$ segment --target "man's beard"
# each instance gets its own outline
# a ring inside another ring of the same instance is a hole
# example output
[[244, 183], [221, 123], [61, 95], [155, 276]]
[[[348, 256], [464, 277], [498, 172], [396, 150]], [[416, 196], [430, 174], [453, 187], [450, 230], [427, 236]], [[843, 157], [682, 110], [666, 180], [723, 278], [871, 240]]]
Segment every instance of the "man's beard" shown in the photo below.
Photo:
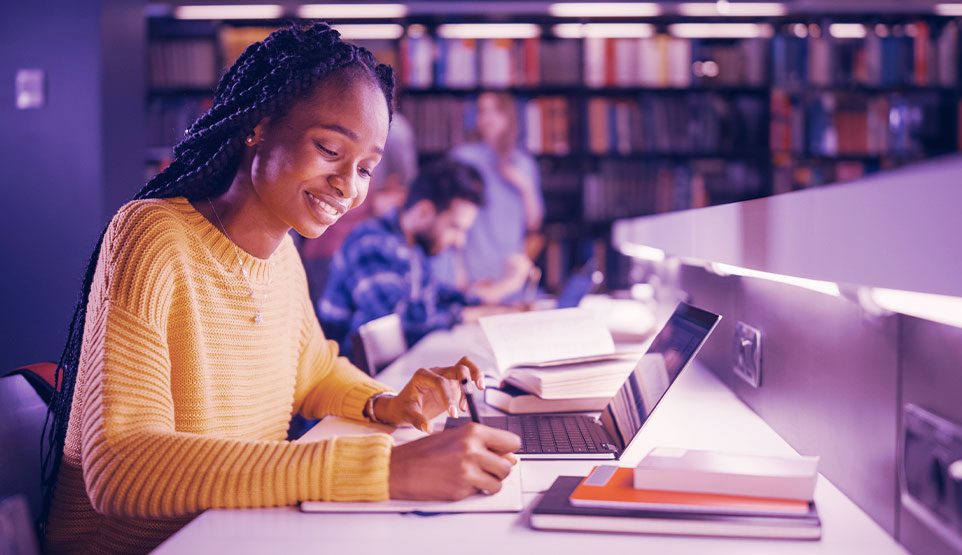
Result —
[[415, 234], [414, 239], [415, 243], [422, 248], [426, 255], [431, 256], [438, 254], [435, 250], [437, 245], [437, 243], [429, 231], [423, 231]]

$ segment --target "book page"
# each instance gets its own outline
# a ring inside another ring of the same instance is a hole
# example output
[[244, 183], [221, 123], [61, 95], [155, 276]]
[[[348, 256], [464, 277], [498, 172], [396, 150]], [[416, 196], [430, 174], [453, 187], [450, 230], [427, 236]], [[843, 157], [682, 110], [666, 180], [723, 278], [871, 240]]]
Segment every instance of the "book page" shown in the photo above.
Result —
[[493, 351], [496, 367], [500, 373], [513, 366], [527, 364], [534, 364], [567, 359], [614, 353], [615, 347], [610, 332], [593, 311], [577, 308], [571, 308], [486, 316], [478, 320]]

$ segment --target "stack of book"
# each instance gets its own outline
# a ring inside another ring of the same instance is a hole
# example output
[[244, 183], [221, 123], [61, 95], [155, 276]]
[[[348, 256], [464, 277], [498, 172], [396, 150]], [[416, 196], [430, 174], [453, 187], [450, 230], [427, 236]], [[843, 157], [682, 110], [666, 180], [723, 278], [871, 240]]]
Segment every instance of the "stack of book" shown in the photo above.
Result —
[[531, 515], [531, 526], [535, 528], [611, 532], [798, 539], [819, 539], [822, 527], [813, 500], [818, 457], [764, 457], [682, 449], [657, 448], [651, 451], [635, 469], [598, 465], [586, 478], [560, 476], [534, 508]]
[[511, 413], [593, 411], [602, 410], [618, 390], [641, 356], [639, 351], [617, 352], [610, 330], [595, 311], [582, 308], [568, 308], [482, 317], [480, 324], [494, 355], [499, 387], [486, 387], [485, 400], [489, 405]]

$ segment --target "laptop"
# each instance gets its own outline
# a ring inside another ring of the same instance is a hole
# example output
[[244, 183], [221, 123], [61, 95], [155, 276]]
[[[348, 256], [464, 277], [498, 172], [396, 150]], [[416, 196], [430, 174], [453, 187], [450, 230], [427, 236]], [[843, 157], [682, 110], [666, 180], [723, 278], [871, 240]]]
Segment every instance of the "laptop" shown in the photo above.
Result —
[[603, 281], [604, 277], [595, 267], [594, 258], [591, 258], [576, 272], [571, 275], [565, 284], [557, 299], [557, 308], [568, 308], [578, 306], [583, 297], [592, 292]]
[[[581, 414], [530, 414], [482, 417], [481, 422], [489, 426], [511, 431], [522, 437], [522, 446], [516, 454], [525, 459], [618, 459], [638, 434], [655, 407], [683, 369], [688, 366], [720, 320], [721, 316], [684, 303], [680, 303], [617, 393], [609, 402], [598, 418]], [[445, 428], [453, 428], [470, 422], [470, 418], [448, 418]]]

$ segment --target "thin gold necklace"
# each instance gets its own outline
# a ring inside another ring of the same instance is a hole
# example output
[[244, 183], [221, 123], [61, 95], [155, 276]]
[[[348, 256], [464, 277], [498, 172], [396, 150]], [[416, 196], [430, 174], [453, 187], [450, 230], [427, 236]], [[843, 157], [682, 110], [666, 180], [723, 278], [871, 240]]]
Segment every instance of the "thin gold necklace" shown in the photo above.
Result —
[[218, 223], [225, 236], [230, 242], [235, 252], [242, 274], [250, 289], [250, 296], [255, 304], [255, 315], [253, 319], [255, 324], [259, 324], [263, 321], [262, 308], [266, 302], [269, 295], [273, 277], [273, 270], [274, 262], [272, 257], [270, 258], [268, 282], [264, 294], [259, 303], [255, 294], [255, 290], [247, 269], [244, 265], [239, 254], [239, 250], [227, 231], [226, 227], [221, 220], [209, 196], [207, 200]]

